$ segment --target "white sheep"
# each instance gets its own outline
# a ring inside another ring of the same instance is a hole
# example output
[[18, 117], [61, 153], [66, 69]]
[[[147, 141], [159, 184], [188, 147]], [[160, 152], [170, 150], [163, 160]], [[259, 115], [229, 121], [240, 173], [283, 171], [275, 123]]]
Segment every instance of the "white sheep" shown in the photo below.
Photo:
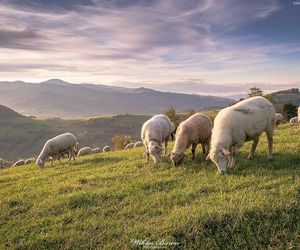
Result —
[[153, 159], [155, 163], [156, 163], [160, 162], [160, 158], [162, 149], [162, 142], [164, 142], [164, 155], [166, 155], [166, 151], [168, 143], [168, 141], [170, 137], [172, 129], [171, 121], [170, 120], [167, 116], [163, 115], [155, 115], [150, 119], [145, 122], [142, 127], [141, 133], [141, 137], [146, 148], [146, 153], [147, 161], [149, 161], [149, 155]]
[[289, 123], [294, 124], [294, 123], [298, 123], [298, 116], [291, 118], [289, 122]]
[[205, 158], [208, 153], [212, 130], [212, 123], [210, 119], [205, 115], [198, 113], [196, 113], [184, 121], [180, 123], [177, 129], [174, 147], [170, 155], [170, 159], [172, 160], [174, 166], [178, 165], [182, 162], [184, 158], [184, 154], [185, 150], [189, 148], [192, 144], [192, 159], [196, 158], [195, 157], [195, 151], [198, 144], [201, 143], [202, 147], [202, 151]]
[[253, 97], [242, 101], [230, 107], [221, 110], [217, 115], [214, 121], [214, 126], [212, 131], [211, 148], [210, 152], [207, 158], [212, 160], [217, 165], [219, 172], [223, 174], [227, 171], [227, 165], [233, 167], [235, 164], [235, 159], [238, 149], [243, 145], [245, 141], [253, 141], [253, 143], [248, 157], [250, 160], [253, 156], [260, 136], [263, 132], [266, 132], [268, 141], [268, 158], [271, 159], [272, 157], [273, 133], [275, 128], [275, 109], [271, 102], [269, 102], [265, 97]]
[[81, 148], [78, 152], [77, 157], [88, 155], [92, 154], [92, 148], [90, 147], [85, 147]]
[[276, 126], [277, 126], [281, 123], [283, 122], [283, 115], [281, 113], [277, 113], [275, 114], [275, 118]]
[[105, 153], [111, 151], [111, 147], [109, 146], [105, 146], [103, 149], [103, 153]]
[[94, 154], [102, 153], [102, 152], [101, 148], [100, 148], [96, 147], [98, 148], [93, 148], [91, 153]]
[[52, 157], [51, 166], [54, 158], [57, 157], [60, 159], [60, 156], [63, 154], [68, 153], [69, 157], [69, 161], [73, 158], [75, 162], [75, 155], [77, 151], [78, 153], [78, 143], [76, 138], [73, 134], [69, 133], [65, 133], [57, 136], [53, 138], [48, 140], [45, 144], [41, 152], [36, 161], [36, 163], [40, 168], [44, 168], [45, 162], [49, 157]]
[[134, 144], [134, 148], [141, 147], [144, 145], [142, 141], [139, 141]]
[[25, 160], [22, 159], [17, 161], [13, 164], [13, 167], [25, 165]]
[[124, 149], [127, 150], [128, 149], [132, 149], [133, 148], [135, 143], [133, 142], [129, 142], [131, 143], [128, 143]]
[[36, 158], [29, 158], [25, 160], [25, 165], [33, 163], [36, 161]]

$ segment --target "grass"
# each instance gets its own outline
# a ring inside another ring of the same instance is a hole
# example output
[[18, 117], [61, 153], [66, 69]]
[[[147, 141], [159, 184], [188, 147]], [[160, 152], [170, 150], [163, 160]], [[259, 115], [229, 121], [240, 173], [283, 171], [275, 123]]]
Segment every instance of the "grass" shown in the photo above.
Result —
[[274, 160], [267, 161], [267, 145], [265, 135], [259, 143], [255, 159], [248, 161], [246, 157], [250, 144], [246, 144], [238, 154], [238, 168], [230, 170], [229, 174], [224, 176], [219, 175], [215, 166], [211, 163], [204, 161], [199, 149], [196, 160], [192, 162], [190, 151], [184, 165], [176, 168], [172, 167], [169, 159], [164, 158], [161, 164], [146, 164], [142, 148], [83, 157], [69, 164], [65, 162], [40, 170], [34, 165], [3, 170], [0, 174], [0, 248], [29, 249], [96, 249], [141, 249], [138, 243], [150, 244], [160, 242], [176, 244], [167, 248], [187, 249], [300, 249], [300, 142], [299, 137], [300, 127], [287, 124], [279, 127], [275, 134], [274, 143]]

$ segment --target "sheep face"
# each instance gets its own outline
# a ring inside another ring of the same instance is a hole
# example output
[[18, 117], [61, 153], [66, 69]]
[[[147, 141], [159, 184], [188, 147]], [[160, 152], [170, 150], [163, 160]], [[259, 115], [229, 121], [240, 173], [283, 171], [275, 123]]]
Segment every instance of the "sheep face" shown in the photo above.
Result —
[[219, 172], [222, 174], [226, 173], [228, 164], [229, 163], [229, 159], [228, 155], [225, 155], [222, 149], [214, 149], [216, 150], [211, 150], [210, 155], [209, 153], [208, 157], [217, 167]]
[[153, 145], [149, 145], [148, 150], [149, 150], [149, 154], [153, 160], [155, 162], [153, 163], [158, 163], [162, 160], [160, 158], [162, 149], [159, 145], [155, 144], [151, 144]]
[[39, 158], [36, 162], [37, 166], [41, 168], [44, 168], [45, 162], [40, 159]]
[[175, 167], [179, 165], [183, 162], [184, 156], [184, 154], [177, 153], [171, 152], [170, 157], [171, 161], [173, 162], [173, 166]]

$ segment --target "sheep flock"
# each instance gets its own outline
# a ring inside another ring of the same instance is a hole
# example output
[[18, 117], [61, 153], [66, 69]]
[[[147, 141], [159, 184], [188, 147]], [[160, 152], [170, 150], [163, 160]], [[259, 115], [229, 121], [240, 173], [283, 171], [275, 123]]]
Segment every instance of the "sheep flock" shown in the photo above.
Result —
[[[262, 133], [266, 132], [268, 143], [268, 159], [272, 159], [273, 139], [273, 135], [274, 131], [278, 125], [284, 122], [282, 114], [276, 113], [273, 104], [264, 97], [259, 96], [250, 98], [241, 101], [229, 107], [220, 110], [212, 122], [205, 114], [197, 113], [189, 117], [176, 126], [166, 115], [155, 115], [143, 123], [141, 130], [141, 141], [133, 141], [124, 146], [124, 150], [130, 150], [140, 147], [145, 147], [145, 151], [146, 161], [149, 162], [151, 157], [154, 163], [160, 163], [162, 155], [167, 157], [167, 150], [168, 142], [175, 140], [172, 151], [168, 155], [174, 167], [179, 166], [186, 159], [185, 151], [191, 147], [192, 159], [195, 159], [195, 151], [198, 144], [201, 144], [204, 159], [213, 162], [219, 172], [223, 174], [227, 172], [228, 167], [234, 167], [236, 164], [236, 154], [246, 141], [252, 141], [252, 145], [248, 156], [248, 160], [254, 157], [257, 144]], [[44, 168], [46, 162], [50, 161], [52, 166], [54, 160], [60, 160], [64, 158], [68, 158], [68, 162], [82, 156], [107, 153], [114, 150], [111, 146], [99, 147], [87, 147], [79, 148], [79, 143], [76, 137], [70, 133], [63, 133], [46, 141], [38, 156], [25, 159], [20, 159], [13, 163], [0, 158], [0, 168], [16, 167], [26, 165], [35, 162], [39, 168]], [[290, 119], [289, 123], [294, 124], [300, 123], [300, 106], [298, 109], [298, 116]]]

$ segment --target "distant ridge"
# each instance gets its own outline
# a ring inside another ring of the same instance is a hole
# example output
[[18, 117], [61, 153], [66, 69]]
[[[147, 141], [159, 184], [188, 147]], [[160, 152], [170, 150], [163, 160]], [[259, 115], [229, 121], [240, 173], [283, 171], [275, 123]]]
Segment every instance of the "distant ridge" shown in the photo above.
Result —
[[279, 91], [270, 94], [272, 97], [274, 103], [278, 104], [291, 103], [297, 106], [300, 106], [300, 93], [298, 88], [291, 88], [291, 89]]
[[22, 117], [22, 115], [7, 107], [2, 105], [0, 105], [0, 118], [16, 117]]
[[28, 116], [74, 118], [89, 117], [101, 115], [122, 114], [153, 114], [162, 113], [171, 105], [175, 107], [178, 112], [183, 112], [193, 110], [199, 111], [225, 107], [234, 102], [234, 100], [227, 98], [208, 96], [184, 94], [158, 91], [142, 87], [137, 89], [99, 84], [72, 84], [59, 79], [52, 79], [39, 83], [26, 83], [21, 81], [11, 82], [0, 82], [0, 99], [2, 104], [12, 108], [18, 112]]

